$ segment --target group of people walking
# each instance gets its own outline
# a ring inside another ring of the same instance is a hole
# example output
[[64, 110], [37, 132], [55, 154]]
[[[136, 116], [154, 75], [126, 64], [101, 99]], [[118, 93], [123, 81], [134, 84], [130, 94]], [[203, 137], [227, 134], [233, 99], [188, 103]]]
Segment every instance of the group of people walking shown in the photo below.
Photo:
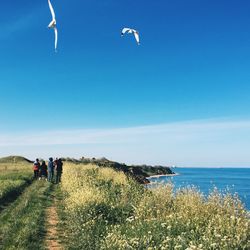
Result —
[[[50, 182], [54, 182], [54, 178], [55, 178], [55, 182], [57, 183], [61, 182], [61, 178], [63, 169], [63, 163], [61, 159], [60, 158], [53, 161], [53, 159], [54, 158], [50, 157], [48, 163], [48, 165], [47, 166], [45, 161], [44, 161], [40, 164], [39, 158], [38, 160], [37, 158], [33, 165], [34, 175], [34, 179], [40, 179], [38, 180], [45, 179]], [[56, 170], [56, 175], [54, 174], [55, 172]]]

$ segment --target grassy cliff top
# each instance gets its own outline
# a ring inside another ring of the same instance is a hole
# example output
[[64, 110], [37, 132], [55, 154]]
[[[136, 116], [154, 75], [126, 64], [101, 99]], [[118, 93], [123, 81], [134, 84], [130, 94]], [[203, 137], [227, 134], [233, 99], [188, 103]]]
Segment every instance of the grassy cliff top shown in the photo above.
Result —
[[124, 173], [129, 175], [135, 178], [139, 183], [145, 184], [150, 182], [145, 178], [155, 175], [161, 175], [174, 174], [170, 167], [162, 166], [139, 165], [127, 165], [123, 163], [119, 163], [114, 161], [111, 161], [105, 158], [95, 159], [97, 158], [86, 158], [82, 157], [81, 159], [77, 160], [73, 158], [62, 158], [63, 161], [76, 164], [94, 164], [100, 167], [109, 167], [114, 169], [117, 170], [123, 171]]
[[[100, 167], [108, 167], [112, 168], [116, 170], [123, 171], [124, 173], [129, 175], [133, 177], [140, 183], [146, 183], [150, 182], [145, 178], [155, 175], [157, 175], [174, 174], [170, 167], [162, 166], [137, 165], [127, 165], [123, 163], [119, 163], [114, 161], [111, 161], [105, 158], [95, 159], [97, 158], [85, 158], [83, 157], [79, 159], [72, 158], [66, 157], [68, 158], [62, 158], [62, 161], [75, 164], [92, 164], [96, 165]], [[14, 164], [23, 163], [29, 163], [33, 162], [24, 157], [20, 156], [10, 156], [6, 157], [0, 158], [0, 164], [5, 164], [16, 163]]]

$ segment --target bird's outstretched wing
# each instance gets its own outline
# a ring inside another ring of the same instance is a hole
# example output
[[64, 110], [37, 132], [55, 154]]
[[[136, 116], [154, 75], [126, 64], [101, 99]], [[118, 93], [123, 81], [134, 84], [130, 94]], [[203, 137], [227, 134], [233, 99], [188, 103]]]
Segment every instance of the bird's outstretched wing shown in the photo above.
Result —
[[56, 27], [54, 27], [55, 39], [55, 50], [57, 53], [57, 49], [58, 37], [58, 31]]
[[131, 29], [129, 28], [123, 28], [121, 34], [123, 35], [128, 32], [130, 31], [131, 33]]
[[139, 34], [136, 30], [134, 33], [134, 35], [138, 45], [140, 45], [140, 39]]
[[52, 5], [50, 1], [51, 0], [48, 0], [49, 7], [51, 12], [52, 18], [54, 20], [56, 20], [55, 13]]

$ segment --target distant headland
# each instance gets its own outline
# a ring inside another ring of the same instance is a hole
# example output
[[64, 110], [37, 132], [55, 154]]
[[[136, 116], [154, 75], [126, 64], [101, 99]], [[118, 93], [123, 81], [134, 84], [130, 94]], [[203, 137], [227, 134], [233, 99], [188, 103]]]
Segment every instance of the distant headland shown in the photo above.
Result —
[[[116, 170], [123, 171], [125, 174], [130, 176], [137, 180], [138, 182], [142, 184], [147, 184], [151, 182], [147, 179], [150, 177], [154, 176], [158, 176], [175, 175], [175, 174], [171, 169], [170, 167], [166, 166], [156, 165], [158, 166], [144, 165], [126, 165], [125, 163], [121, 163], [114, 161], [112, 161], [104, 157], [102, 158], [88, 158], [82, 157], [79, 159], [77, 159], [69, 157], [61, 157], [62, 161], [77, 164], [94, 164], [100, 167], [108, 167], [112, 168]], [[6, 156], [8, 157], [4, 157], [0, 158], [0, 163], [9, 163], [14, 162], [12, 163], [25, 162], [32, 163], [33, 161], [21, 156]]]

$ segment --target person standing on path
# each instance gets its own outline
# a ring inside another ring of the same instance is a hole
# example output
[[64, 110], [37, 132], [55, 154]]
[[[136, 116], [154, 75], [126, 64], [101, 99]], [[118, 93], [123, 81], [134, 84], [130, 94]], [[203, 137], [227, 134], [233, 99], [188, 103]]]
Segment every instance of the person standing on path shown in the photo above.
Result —
[[48, 181], [51, 182], [53, 181], [54, 175], [54, 165], [53, 158], [51, 157], [49, 158], [48, 167]]
[[61, 182], [61, 177], [63, 168], [61, 167], [63, 167], [63, 163], [61, 159], [60, 158], [57, 160], [56, 171], [56, 183], [59, 184], [57, 183]]
[[58, 159], [57, 157], [54, 161], [54, 166], [56, 167], [58, 160]]
[[45, 162], [46, 161], [43, 161], [41, 167], [40, 165], [39, 179], [43, 179], [43, 178], [47, 180], [47, 166]]
[[40, 165], [39, 159], [36, 159], [36, 160], [33, 165], [34, 175], [34, 179], [38, 179], [39, 175], [39, 171]]

